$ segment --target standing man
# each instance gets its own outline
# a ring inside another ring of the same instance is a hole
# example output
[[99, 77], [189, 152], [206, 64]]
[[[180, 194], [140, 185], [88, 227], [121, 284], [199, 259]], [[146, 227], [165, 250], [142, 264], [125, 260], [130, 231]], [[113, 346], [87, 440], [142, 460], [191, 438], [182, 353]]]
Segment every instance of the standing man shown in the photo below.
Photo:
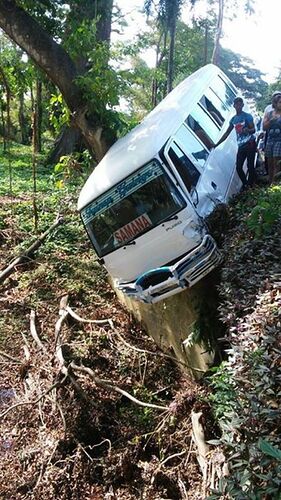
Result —
[[[252, 115], [243, 111], [244, 103], [242, 97], [235, 97], [233, 105], [236, 111], [236, 115], [231, 118], [228, 128], [219, 141], [214, 145], [214, 149], [226, 139], [235, 127], [238, 147], [236, 161], [236, 170], [243, 184], [242, 189], [253, 186], [255, 178], [255, 163], [256, 143], [254, 133], [255, 135], [255, 128]], [[243, 164], [247, 158], [248, 181], [243, 170]]]

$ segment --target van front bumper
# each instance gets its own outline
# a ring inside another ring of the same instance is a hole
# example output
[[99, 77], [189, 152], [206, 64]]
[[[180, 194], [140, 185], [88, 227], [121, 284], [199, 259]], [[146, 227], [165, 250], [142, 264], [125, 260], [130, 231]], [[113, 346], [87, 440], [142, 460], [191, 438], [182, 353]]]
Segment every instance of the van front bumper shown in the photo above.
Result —
[[209, 235], [205, 235], [201, 244], [187, 254], [174, 264], [170, 266], [168, 265], [155, 269], [149, 271], [140, 276], [136, 281], [127, 283], [118, 283], [117, 288], [121, 290], [127, 296], [146, 303], [155, 303], [181, 291], [182, 289], [191, 287], [217, 266], [221, 262], [222, 257], [213, 238]]

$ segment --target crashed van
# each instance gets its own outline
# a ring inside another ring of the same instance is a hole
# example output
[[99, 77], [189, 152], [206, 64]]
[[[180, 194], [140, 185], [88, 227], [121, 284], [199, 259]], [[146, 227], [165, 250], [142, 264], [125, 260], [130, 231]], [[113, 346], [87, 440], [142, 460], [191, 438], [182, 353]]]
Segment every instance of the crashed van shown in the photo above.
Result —
[[225, 202], [242, 187], [235, 168], [237, 146], [234, 130], [220, 146], [212, 148], [228, 127], [230, 118], [234, 115], [233, 102], [238, 93], [237, 89], [222, 71], [213, 64], [201, 68], [182, 82], [136, 127], [113, 145], [89, 177], [80, 194], [78, 207], [83, 223], [97, 255], [111, 276], [116, 287], [129, 297], [148, 303], [155, 303], [195, 284], [220, 263], [221, 255], [213, 238], [209, 233], [204, 220], [218, 204]]

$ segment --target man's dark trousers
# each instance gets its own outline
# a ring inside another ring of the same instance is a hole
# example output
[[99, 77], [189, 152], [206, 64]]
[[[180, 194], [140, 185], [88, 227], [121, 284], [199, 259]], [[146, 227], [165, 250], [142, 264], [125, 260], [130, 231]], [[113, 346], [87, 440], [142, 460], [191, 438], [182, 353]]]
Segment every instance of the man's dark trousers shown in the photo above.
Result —
[[[255, 165], [256, 145], [255, 141], [250, 141], [244, 145], [240, 146], [238, 149], [236, 161], [236, 169], [244, 187], [247, 186], [253, 186], [255, 179]], [[243, 164], [247, 158], [248, 177], [248, 181], [245, 174], [243, 170]]]

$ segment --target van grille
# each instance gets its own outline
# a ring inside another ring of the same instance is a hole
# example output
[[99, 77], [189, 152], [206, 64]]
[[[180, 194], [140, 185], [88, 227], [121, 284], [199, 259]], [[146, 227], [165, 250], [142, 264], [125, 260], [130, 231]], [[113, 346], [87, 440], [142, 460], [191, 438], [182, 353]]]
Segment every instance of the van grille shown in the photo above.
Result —
[[138, 278], [135, 285], [140, 287], [144, 290], [150, 287], [150, 286], [154, 286], [166, 281], [169, 278], [173, 277], [173, 275], [170, 269], [160, 268], [155, 270], [154, 270], [147, 273]]

